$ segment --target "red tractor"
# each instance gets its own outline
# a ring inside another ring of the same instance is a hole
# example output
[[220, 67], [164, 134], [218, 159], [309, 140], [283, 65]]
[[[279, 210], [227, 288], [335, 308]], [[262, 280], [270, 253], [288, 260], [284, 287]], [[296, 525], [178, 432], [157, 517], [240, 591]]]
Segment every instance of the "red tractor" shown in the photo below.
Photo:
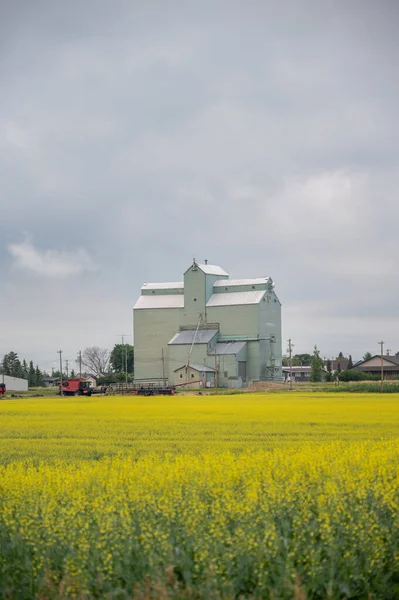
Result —
[[60, 392], [59, 392], [61, 396], [92, 396], [92, 391], [89, 382], [78, 378], [73, 378], [71, 379], [62, 381], [62, 385], [60, 387]]
[[0, 383], [0, 397], [4, 397], [4, 396], [6, 392], [6, 384], [4, 383]]

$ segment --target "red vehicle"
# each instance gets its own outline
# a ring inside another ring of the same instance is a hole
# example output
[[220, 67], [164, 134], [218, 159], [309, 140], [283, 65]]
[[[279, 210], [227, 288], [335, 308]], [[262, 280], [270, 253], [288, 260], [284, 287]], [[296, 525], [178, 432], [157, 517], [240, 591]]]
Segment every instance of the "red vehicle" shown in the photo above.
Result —
[[4, 396], [6, 392], [6, 384], [4, 383], [0, 383], [0, 396]]
[[62, 385], [60, 387], [60, 396], [91, 396], [92, 392], [89, 382], [78, 378], [71, 379], [62, 381]]

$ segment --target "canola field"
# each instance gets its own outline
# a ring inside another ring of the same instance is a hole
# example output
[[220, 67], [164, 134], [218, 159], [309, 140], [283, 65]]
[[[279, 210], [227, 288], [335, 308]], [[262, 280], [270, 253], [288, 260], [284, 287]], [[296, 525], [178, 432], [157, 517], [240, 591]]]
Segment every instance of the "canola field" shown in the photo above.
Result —
[[0, 401], [0, 599], [169, 599], [344, 599], [399, 599], [399, 399], [398, 395], [294, 393], [217, 396], [21, 399]]

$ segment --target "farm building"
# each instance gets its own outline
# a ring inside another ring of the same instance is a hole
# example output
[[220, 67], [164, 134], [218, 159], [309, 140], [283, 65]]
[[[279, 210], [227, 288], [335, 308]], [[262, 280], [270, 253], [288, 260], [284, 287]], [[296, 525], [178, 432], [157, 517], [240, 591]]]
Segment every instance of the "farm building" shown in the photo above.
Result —
[[19, 392], [28, 391], [28, 380], [5, 375], [1, 374], [0, 377], [0, 383], [5, 383], [7, 391], [15, 391]]
[[134, 307], [135, 380], [167, 380], [172, 384], [218, 385], [222, 387], [240, 387], [249, 381], [266, 380], [282, 380], [281, 315], [281, 304], [274, 290], [274, 283], [270, 277], [251, 279], [229, 279], [229, 275], [218, 265], [198, 264], [195, 260], [184, 274], [184, 281], [168, 283], [147, 283], [142, 286], [140, 296]]

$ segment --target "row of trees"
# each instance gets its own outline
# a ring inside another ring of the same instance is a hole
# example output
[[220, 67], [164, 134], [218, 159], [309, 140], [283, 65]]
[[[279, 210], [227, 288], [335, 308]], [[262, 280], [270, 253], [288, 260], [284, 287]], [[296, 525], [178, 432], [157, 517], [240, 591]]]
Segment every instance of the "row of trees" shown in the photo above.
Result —
[[43, 379], [45, 375], [39, 368], [38, 365], [34, 366], [33, 361], [29, 361], [29, 363], [23, 358], [22, 363], [15, 351], [11, 351], [4, 355], [3, 359], [0, 365], [0, 372], [8, 376], [19, 378], [27, 379], [29, 387], [42, 386], [43, 384]]
[[[343, 364], [344, 364], [346, 369], [351, 369], [353, 366], [353, 362], [352, 357], [349, 353], [349, 356], [345, 356], [341, 351], [337, 356], [331, 360], [332, 359], [327, 359], [326, 364], [327, 368], [329, 361], [332, 365], [332, 360], [338, 361], [337, 370], [340, 371]], [[303, 353], [301, 354], [295, 354], [292, 358], [292, 366], [311, 366], [314, 354]], [[373, 357], [370, 352], [366, 352], [364, 355], [362, 360], [366, 361]], [[283, 356], [283, 366], [289, 366], [289, 360], [287, 356]], [[397, 352], [395, 356], [399, 356], [399, 352]]]

